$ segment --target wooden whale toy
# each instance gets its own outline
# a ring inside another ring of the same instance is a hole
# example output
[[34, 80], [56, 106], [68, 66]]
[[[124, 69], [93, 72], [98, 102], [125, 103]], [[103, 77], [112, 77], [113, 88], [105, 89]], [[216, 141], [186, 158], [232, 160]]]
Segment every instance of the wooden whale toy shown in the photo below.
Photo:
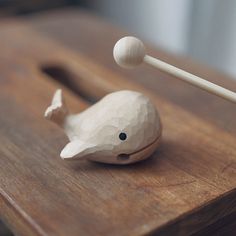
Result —
[[118, 164], [125, 164], [137, 162], [148, 158], [156, 149], [160, 143], [162, 128], [159, 116], [156, 108], [146, 96], [138, 92], [125, 90], [111, 93], [107, 95], [95, 104], [78, 114], [70, 114], [66, 106], [61, 90], [57, 90], [54, 95], [51, 104], [47, 109], [45, 113], [45, 117], [63, 128], [70, 141], [60, 153], [61, 159], [68, 160], [86, 159], [98, 162]]

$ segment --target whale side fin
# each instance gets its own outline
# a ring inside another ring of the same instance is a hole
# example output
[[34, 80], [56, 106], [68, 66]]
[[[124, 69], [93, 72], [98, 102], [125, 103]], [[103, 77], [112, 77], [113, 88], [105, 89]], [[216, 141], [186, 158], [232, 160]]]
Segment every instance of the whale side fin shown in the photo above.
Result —
[[60, 154], [61, 158], [64, 159], [71, 159], [75, 157], [80, 151], [80, 147], [81, 143], [79, 141], [75, 140], [70, 142], [63, 148], [63, 149]]
[[46, 110], [44, 115], [46, 119], [50, 120], [58, 125], [62, 127], [64, 123], [65, 118], [68, 114], [68, 109], [67, 109], [61, 89], [58, 89], [55, 93], [52, 100], [51, 104]]
[[96, 151], [96, 145], [90, 143], [86, 143], [82, 141], [78, 140], [74, 140], [70, 142], [63, 148], [63, 149], [60, 154], [61, 158], [65, 160], [79, 159], [83, 159], [87, 156], [95, 151]]

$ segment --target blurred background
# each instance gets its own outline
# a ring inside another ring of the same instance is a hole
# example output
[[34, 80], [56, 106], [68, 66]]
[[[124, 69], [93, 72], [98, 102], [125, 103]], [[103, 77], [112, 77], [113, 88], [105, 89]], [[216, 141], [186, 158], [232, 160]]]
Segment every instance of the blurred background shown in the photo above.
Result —
[[2, 17], [16, 14], [32, 14], [37, 11], [41, 11], [49, 9], [63, 7], [67, 6], [82, 7], [92, 11], [94, 13], [100, 15], [112, 23], [120, 26], [130, 32], [140, 36], [155, 45], [173, 53], [181, 54], [189, 56], [201, 62], [221, 70], [236, 78], [236, 0], [144, 0], [86, 0], [52, 0], [48, 1], [44, 0], [0, 0], [0, 14]]
[[[236, 0], [118, 0], [36, 0], [0, 0], [0, 20], [9, 17], [17, 15], [32, 14], [37, 12], [66, 7], [82, 7], [93, 13], [101, 16], [106, 20], [127, 30], [131, 34], [133, 33], [148, 41], [154, 45], [172, 53], [189, 56], [196, 60], [218, 69], [236, 78]], [[1, 222], [0, 223], [0, 235], [12, 235]]]

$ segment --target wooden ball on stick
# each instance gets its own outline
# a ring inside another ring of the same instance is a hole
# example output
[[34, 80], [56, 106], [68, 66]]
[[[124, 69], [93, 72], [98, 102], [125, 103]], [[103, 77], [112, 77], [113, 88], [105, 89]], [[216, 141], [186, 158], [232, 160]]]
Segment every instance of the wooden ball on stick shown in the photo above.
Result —
[[184, 81], [209, 92], [232, 102], [236, 103], [236, 93], [206, 80], [183, 70], [171, 65], [156, 58], [146, 55], [144, 44], [138, 39], [134, 37], [129, 36], [121, 39], [116, 43], [114, 47], [113, 54], [114, 58], [118, 65], [125, 68], [131, 68], [140, 64], [144, 62], [158, 69]]
[[138, 39], [134, 37], [130, 36], [121, 39], [115, 44], [113, 52], [114, 60], [115, 58], [116, 63], [122, 67], [127, 68], [132, 68], [142, 63], [145, 55], [146, 55], [145, 48], [142, 42]]

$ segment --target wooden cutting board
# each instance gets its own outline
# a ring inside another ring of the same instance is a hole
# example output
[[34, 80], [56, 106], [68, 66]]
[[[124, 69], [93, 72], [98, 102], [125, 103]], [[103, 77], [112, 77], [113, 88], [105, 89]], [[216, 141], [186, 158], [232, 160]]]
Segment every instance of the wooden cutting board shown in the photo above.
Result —
[[[23, 20], [7, 20], [1, 23], [0, 32], [0, 146], [0, 211], [1, 217], [17, 235], [141, 235], [149, 234], [162, 235], [173, 235], [208, 234], [221, 227], [235, 228], [236, 204], [236, 114], [234, 105], [213, 97], [181, 83], [177, 83], [168, 76], [161, 74], [167, 81], [160, 85], [163, 89], [160, 93], [155, 92], [153, 80], [149, 80], [148, 85], [140, 85], [140, 76], [158, 76], [160, 73], [144, 67], [133, 74], [126, 72], [134, 78], [138, 72], [138, 83], [129, 79], [112, 64], [106, 63], [106, 56], [99, 62], [96, 52], [84, 54], [85, 48], [74, 50], [61, 41], [41, 31], [46, 21], [35, 18], [30, 22]], [[60, 129], [42, 117], [56, 88], [63, 88], [69, 109], [78, 113], [109, 92], [124, 89], [140, 91], [150, 97], [160, 112], [164, 130], [162, 144], [151, 158], [143, 162], [127, 166], [117, 166], [93, 163], [88, 161], [66, 162], [59, 158], [60, 151], [67, 142], [67, 138]], [[89, 20], [85, 13], [67, 11], [67, 15], [79, 22], [77, 29], [93, 27], [91, 22], [98, 24], [95, 17]], [[92, 33], [86, 44], [99, 49], [102, 37], [97, 30], [97, 40]], [[168, 96], [168, 89], [173, 81], [176, 89], [174, 95]], [[61, 13], [53, 14], [52, 19], [60, 19]], [[192, 103], [184, 100], [182, 106], [181, 99], [192, 98]], [[161, 80], [157, 79], [155, 83], [156, 88]], [[86, 38], [80, 30], [81, 39]], [[228, 82], [235, 88], [235, 82]], [[181, 98], [175, 100], [177, 93]], [[78, 18], [71, 17], [80, 13]], [[49, 26], [54, 21], [49, 19]]]

